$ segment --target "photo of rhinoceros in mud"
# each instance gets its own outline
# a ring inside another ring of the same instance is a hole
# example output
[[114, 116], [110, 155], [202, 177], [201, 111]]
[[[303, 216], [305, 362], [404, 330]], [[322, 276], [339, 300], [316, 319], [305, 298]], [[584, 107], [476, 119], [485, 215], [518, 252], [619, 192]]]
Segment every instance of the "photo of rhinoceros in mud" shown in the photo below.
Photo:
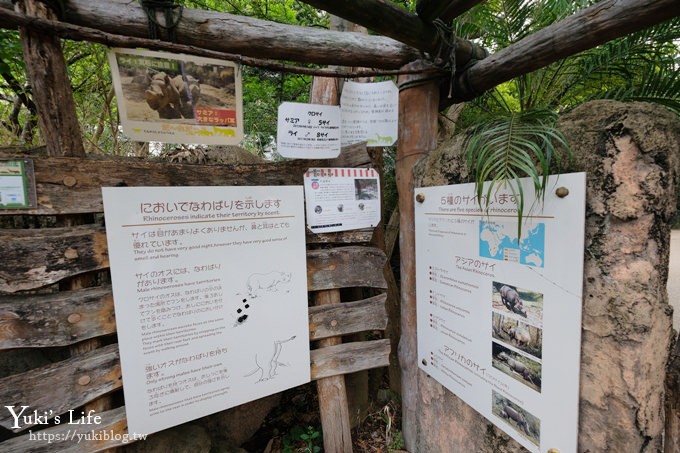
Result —
[[[190, 62], [175, 62], [165, 66], [158, 64], [153, 67], [143, 67], [138, 64], [126, 65], [124, 61], [119, 63], [120, 80], [123, 93], [127, 119], [132, 121], [169, 122], [183, 124], [208, 124], [207, 118], [203, 118], [196, 112], [236, 111], [236, 102], [234, 68], [229, 66], [201, 65]], [[218, 122], [209, 122], [214, 125], [222, 125]], [[212, 115], [211, 119], [219, 117], [221, 115]]]
[[519, 406], [519, 405], [494, 390], [492, 393], [492, 413], [501, 419], [514, 430], [518, 432], [523, 437], [527, 439], [532, 443], [538, 446], [540, 445], [540, 419]]
[[542, 364], [532, 358], [513, 351], [500, 343], [492, 342], [492, 366], [500, 371], [532, 389], [540, 393], [542, 386]]
[[494, 281], [492, 284], [492, 307], [494, 311], [504, 312], [516, 318], [524, 318], [529, 323], [535, 325], [542, 325], [543, 309], [543, 294], [533, 291], [508, 284]]

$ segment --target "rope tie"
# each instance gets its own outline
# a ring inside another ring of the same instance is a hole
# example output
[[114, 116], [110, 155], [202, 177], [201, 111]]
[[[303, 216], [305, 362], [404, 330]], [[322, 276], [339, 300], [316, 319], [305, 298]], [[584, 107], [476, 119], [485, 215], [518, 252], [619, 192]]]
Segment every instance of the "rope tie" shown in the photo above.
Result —
[[[176, 31], [176, 27], [179, 23], [183, 14], [183, 6], [175, 4], [173, 0], [139, 0], [145, 12], [148, 20], [149, 36], [152, 39], [159, 39], [159, 29], [167, 30], [168, 40], [172, 42], [177, 42]], [[165, 24], [161, 24], [157, 19], [155, 15], [159, 12], [164, 13], [165, 19]], [[179, 9], [175, 19], [174, 10]]]
[[450, 80], [448, 98], [452, 98], [454, 86], [454, 80], [456, 73], [456, 60], [457, 40], [452, 28], [447, 26], [441, 19], [437, 19], [432, 22], [437, 32], [439, 46], [436, 61], [444, 64], [444, 67], [450, 67]]

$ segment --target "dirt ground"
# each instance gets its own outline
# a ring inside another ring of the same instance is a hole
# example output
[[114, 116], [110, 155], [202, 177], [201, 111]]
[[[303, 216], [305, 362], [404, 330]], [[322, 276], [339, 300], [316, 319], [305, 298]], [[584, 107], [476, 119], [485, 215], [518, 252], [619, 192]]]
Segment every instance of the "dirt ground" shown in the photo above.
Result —
[[[121, 83], [123, 90], [125, 101], [125, 106], [128, 120], [155, 122], [160, 120], [157, 112], [150, 108], [146, 102], [144, 93], [147, 85], [143, 83], [136, 82], [134, 77], [129, 76], [127, 77], [121, 77]], [[226, 89], [212, 86], [207, 84], [200, 84], [201, 93], [196, 107], [203, 108], [211, 108], [231, 110], [236, 109], [235, 97], [233, 92], [227, 91]], [[195, 120], [191, 118], [181, 118], [179, 119], [164, 119], [163, 122], [179, 124], [195, 124]]]
[[[283, 392], [281, 404], [269, 415], [256, 435], [241, 447], [250, 453], [281, 453], [285, 452], [304, 453], [324, 452], [316, 384], [311, 383]], [[409, 453], [402, 449], [403, 441], [401, 437], [401, 408], [396, 395], [387, 401], [372, 403], [367, 415], [351, 432], [353, 451], [359, 453]], [[310, 442], [300, 438], [301, 434], [315, 437]], [[316, 451], [314, 447], [321, 447]]]

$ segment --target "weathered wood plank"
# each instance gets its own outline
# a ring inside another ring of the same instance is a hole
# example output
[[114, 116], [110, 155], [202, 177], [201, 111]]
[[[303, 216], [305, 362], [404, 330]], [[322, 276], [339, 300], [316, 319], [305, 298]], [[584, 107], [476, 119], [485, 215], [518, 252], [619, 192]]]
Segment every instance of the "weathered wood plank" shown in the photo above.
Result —
[[[416, 49], [386, 37], [336, 32], [315, 28], [283, 24], [219, 12], [184, 8], [182, 18], [175, 30], [177, 42], [202, 48], [254, 57], [310, 63], [381, 68], [397, 68], [417, 58], [419, 53]], [[125, 0], [69, 0], [64, 21], [77, 26], [94, 28], [108, 33], [148, 39], [148, 24], [146, 14], [138, 3]], [[13, 10], [11, 0], [0, 0], [0, 26], [9, 28], [17, 26], [4, 10]], [[71, 34], [62, 36], [71, 39], [78, 38], [76, 29]], [[163, 40], [158, 40], [159, 48]]]
[[387, 323], [387, 313], [385, 308], [386, 294], [376, 296], [359, 301], [309, 307], [310, 340], [314, 340], [374, 330], [384, 330]]
[[[33, 100], [37, 109], [41, 137], [46, 144], [49, 154], [54, 156], [63, 155], [85, 157], [85, 152], [70, 81], [59, 38], [53, 34], [40, 31], [30, 27], [19, 27], [26, 71], [29, 76]], [[20, 0], [14, 3], [16, 11], [31, 17], [53, 21], [59, 20], [57, 14], [44, 2], [37, 0]]]
[[373, 227], [368, 229], [345, 231], [319, 234], [308, 231], [306, 233], [306, 244], [355, 244], [370, 243], [373, 236], [374, 231]]
[[387, 284], [382, 273], [382, 268], [386, 260], [385, 253], [376, 248], [368, 247], [349, 246], [330, 249], [311, 250], [307, 252], [308, 280], [308, 291], [317, 291], [327, 289], [351, 287], [367, 287], [385, 289]]
[[[485, 91], [513, 78], [528, 73], [582, 51], [595, 47], [608, 41], [643, 29], [678, 16], [680, 9], [677, 0], [602, 0], [594, 5], [584, 9], [561, 21], [544, 28], [476, 63], [467, 70], [457, 75], [455, 86], [455, 102], [475, 98]], [[443, 107], [453, 103], [442, 98]]]
[[369, 369], [387, 366], [389, 362], [390, 346], [390, 342], [387, 338], [378, 340], [350, 343], [346, 343], [314, 350], [311, 351], [311, 361], [312, 363], [311, 374], [313, 380], [324, 378], [340, 374], [346, 374]]
[[124, 406], [101, 413], [96, 414], [101, 417], [101, 423], [95, 426], [91, 425], [77, 425], [59, 424], [31, 434], [18, 437], [0, 443], [0, 451], [7, 453], [90, 453], [99, 452], [114, 447], [126, 445], [139, 440], [139, 435], [135, 436], [128, 433]]
[[0, 230], [0, 254], [3, 258], [3, 265], [0, 269], [0, 292], [13, 292], [37, 288], [58, 282], [62, 279], [85, 272], [103, 269], [109, 267], [107, 243], [104, 228], [90, 225], [78, 227], [25, 230]]
[[[101, 188], [123, 186], [226, 186], [241, 185], [245, 186], [264, 185], [302, 185], [305, 171], [312, 166], [319, 166], [321, 162], [300, 160], [274, 163], [227, 165], [202, 165], [182, 164], [134, 159], [99, 159], [55, 158], [31, 156], [34, 162], [36, 183], [38, 198], [38, 208], [34, 210], [1, 210], [0, 215], [29, 215], [33, 214], [46, 215], [103, 212]], [[0, 153], [1, 158], [27, 158], [24, 154]]]
[[[114, 344], [60, 362], [19, 374], [0, 379], [0, 401], [3, 401], [3, 406], [12, 405], [19, 406], [26, 405], [30, 406], [30, 411], [37, 410], [39, 414], [47, 413], [50, 418], [81, 406], [122, 386], [121, 371], [119, 360], [118, 346]], [[30, 428], [34, 423], [22, 423], [17, 429], [14, 425], [14, 420], [9, 411], [0, 411], [0, 426], [18, 432]]]
[[0, 296], [0, 349], [66, 346], [88, 339], [114, 333], [116, 329], [112, 292], [110, 286], [105, 286], [45, 295], [15, 296]]
[[[77, 227], [16, 230], [0, 230], [0, 256], [3, 256], [3, 265], [0, 269], [0, 292], [10, 293], [38, 288], [58, 282], [63, 279], [85, 272], [105, 269], [109, 267], [107, 242], [105, 228], [97, 225], [85, 225]], [[308, 291], [357, 286], [361, 287], [386, 288], [386, 283], [381, 270], [386, 258], [381, 250], [371, 247], [350, 246], [331, 249], [307, 251]]]

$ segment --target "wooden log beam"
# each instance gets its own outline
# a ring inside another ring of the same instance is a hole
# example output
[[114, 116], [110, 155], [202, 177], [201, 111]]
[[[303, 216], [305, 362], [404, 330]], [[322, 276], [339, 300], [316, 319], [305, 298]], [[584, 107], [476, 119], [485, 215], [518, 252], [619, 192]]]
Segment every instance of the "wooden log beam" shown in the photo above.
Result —
[[[49, 155], [85, 156], [84, 148], [70, 82], [59, 38], [55, 35], [38, 31], [29, 27], [19, 27], [20, 35], [26, 69], [31, 85], [31, 91], [38, 115], [38, 125]], [[24, 15], [53, 21], [58, 19], [56, 13], [43, 2], [39, 0], [18, 0], [15, 5], [16, 11]]]
[[[397, 187], [399, 196], [400, 229], [399, 246], [400, 250], [401, 300], [401, 337], [399, 347], [399, 356], [402, 373], [402, 422], [404, 438], [407, 450], [416, 452], [418, 392], [413, 390], [418, 388], [416, 301], [416, 290], [414, 198], [414, 183], [413, 168], [416, 162], [435, 148], [437, 144], [438, 106], [439, 89], [436, 82], [414, 83], [419, 81], [416, 76], [401, 76], [399, 80], [400, 91], [399, 100], [399, 133], [396, 166]], [[408, 66], [414, 66], [421, 63], [415, 62]]]
[[[0, 270], [0, 292], [11, 293], [19, 291], [37, 289], [86, 272], [102, 270], [109, 267], [107, 239], [104, 227], [93, 225], [44, 229], [0, 229], [0, 254], [5, 265]], [[330, 249], [311, 250], [307, 253], [308, 291], [317, 291], [350, 287], [363, 287], [385, 289], [387, 284], [381, 269], [386, 261], [385, 252], [373, 247], [347, 246]]]
[[[466, 71], [457, 75], [454, 88], [456, 102], [473, 99], [485, 91], [511, 79], [541, 68], [567, 57], [625, 35], [636, 32], [680, 15], [680, 5], [678, 0], [604, 0], [563, 20], [538, 31], [527, 37], [474, 64]], [[455, 103], [441, 99], [444, 106]]]
[[[419, 57], [419, 52], [414, 48], [386, 37], [337, 32], [314, 28], [282, 24], [218, 12], [198, 10], [185, 8], [181, 20], [176, 29], [177, 42], [205, 49], [242, 55], [250, 57], [323, 64], [335, 64], [345, 66], [360, 66], [374, 68], [395, 69]], [[69, 0], [63, 21], [82, 27], [94, 28], [107, 33], [148, 39], [147, 15], [138, 3], [125, 0]], [[2, 10], [13, 10], [11, 0], [0, 0], [0, 27], [12, 26], [2, 14]]]
[[478, 4], [485, 0], [418, 0], [416, 7], [416, 11], [419, 17], [425, 21], [431, 22], [439, 18], [446, 23], [450, 22], [454, 19]]
[[14, 292], [39, 288], [82, 273], [104, 269], [109, 266], [108, 251], [104, 227], [90, 226], [29, 230], [0, 230], [0, 254], [3, 258], [3, 266], [0, 270], [0, 292]]
[[[0, 296], [0, 351], [18, 348], [34, 348], [67, 346], [85, 340], [115, 333], [116, 327], [112, 291], [109, 286], [48, 294], [13, 296]], [[386, 294], [383, 294], [358, 301], [344, 303], [332, 306], [310, 307], [309, 314], [310, 337], [312, 341], [332, 337], [385, 329], [387, 318], [385, 307]]]
[[[302, 0], [303, 2], [363, 26], [371, 30], [401, 42], [419, 50], [430, 53], [433, 57], [437, 57], [443, 40], [449, 37], [441, 36], [438, 30], [432, 24], [424, 22], [421, 18], [405, 9], [383, 0], [346, 0], [342, 1], [330, 0]], [[456, 38], [456, 65], [461, 68], [472, 59], [483, 59], [487, 54], [486, 50], [467, 40]], [[372, 66], [361, 63], [355, 63], [350, 66]], [[440, 56], [444, 59], [449, 57], [445, 55]]]
[[[0, 399], [7, 405], [30, 405], [30, 411], [37, 410], [39, 414], [47, 414], [50, 419], [55, 416], [77, 408], [99, 397], [122, 387], [122, 378], [117, 344], [113, 344], [60, 362], [19, 374], [0, 379]], [[35, 425], [35, 420], [26, 421], [16, 428], [14, 419], [9, 411], [0, 411], [0, 426], [18, 433]]]
[[114, 333], [116, 329], [112, 292], [110, 286], [83, 289], [78, 291], [68, 291], [51, 294], [22, 296], [0, 296], [0, 350], [18, 348], [53, 347], [71, 345], [84, 340]]
[[[93, 426], [92, 424], [72, 425], [65, 423], [59, 424], [40, 431], [13, 438], [4, 442], [0, 443], [0, 450], [4, 453], [24, 453], [28, 452], [41, 453], [53, 453], [62, 452], [77, 453], [91, 453], [103, 451], [113, 447], [123, 446], [141, 440], [140, 436], [133, 433], [128, 433], [124, 406], [101, 413], [96, 414], [101, 417], [101, 423]], [[42, 441], [36, 439], [36, 434], [41, 435]]]
[[[55, 215], [103, 212], [101, 187], [131, 186], [181, 186], [284, 185], [302, 185], [304, 174], [309, 167], [325, 166], [321, 160], [297, 160], [273, 163], [218, 165], [196, 165], [144, 160], [132, 158], [102, 159], [56, 158], [4, 152], [0, 148], [0, 158], [19, 159], [31, 159], [34, 165], [38, 204], [36, 209], [1, 210], [0, 215]], [[368, 230], [328, 236], [315, 238], [312, 242], [351, 242], [354, 236], [358, 243], [371, 241]], [[342, 149], [349, 150], [357, 145], [353, 145]]]

